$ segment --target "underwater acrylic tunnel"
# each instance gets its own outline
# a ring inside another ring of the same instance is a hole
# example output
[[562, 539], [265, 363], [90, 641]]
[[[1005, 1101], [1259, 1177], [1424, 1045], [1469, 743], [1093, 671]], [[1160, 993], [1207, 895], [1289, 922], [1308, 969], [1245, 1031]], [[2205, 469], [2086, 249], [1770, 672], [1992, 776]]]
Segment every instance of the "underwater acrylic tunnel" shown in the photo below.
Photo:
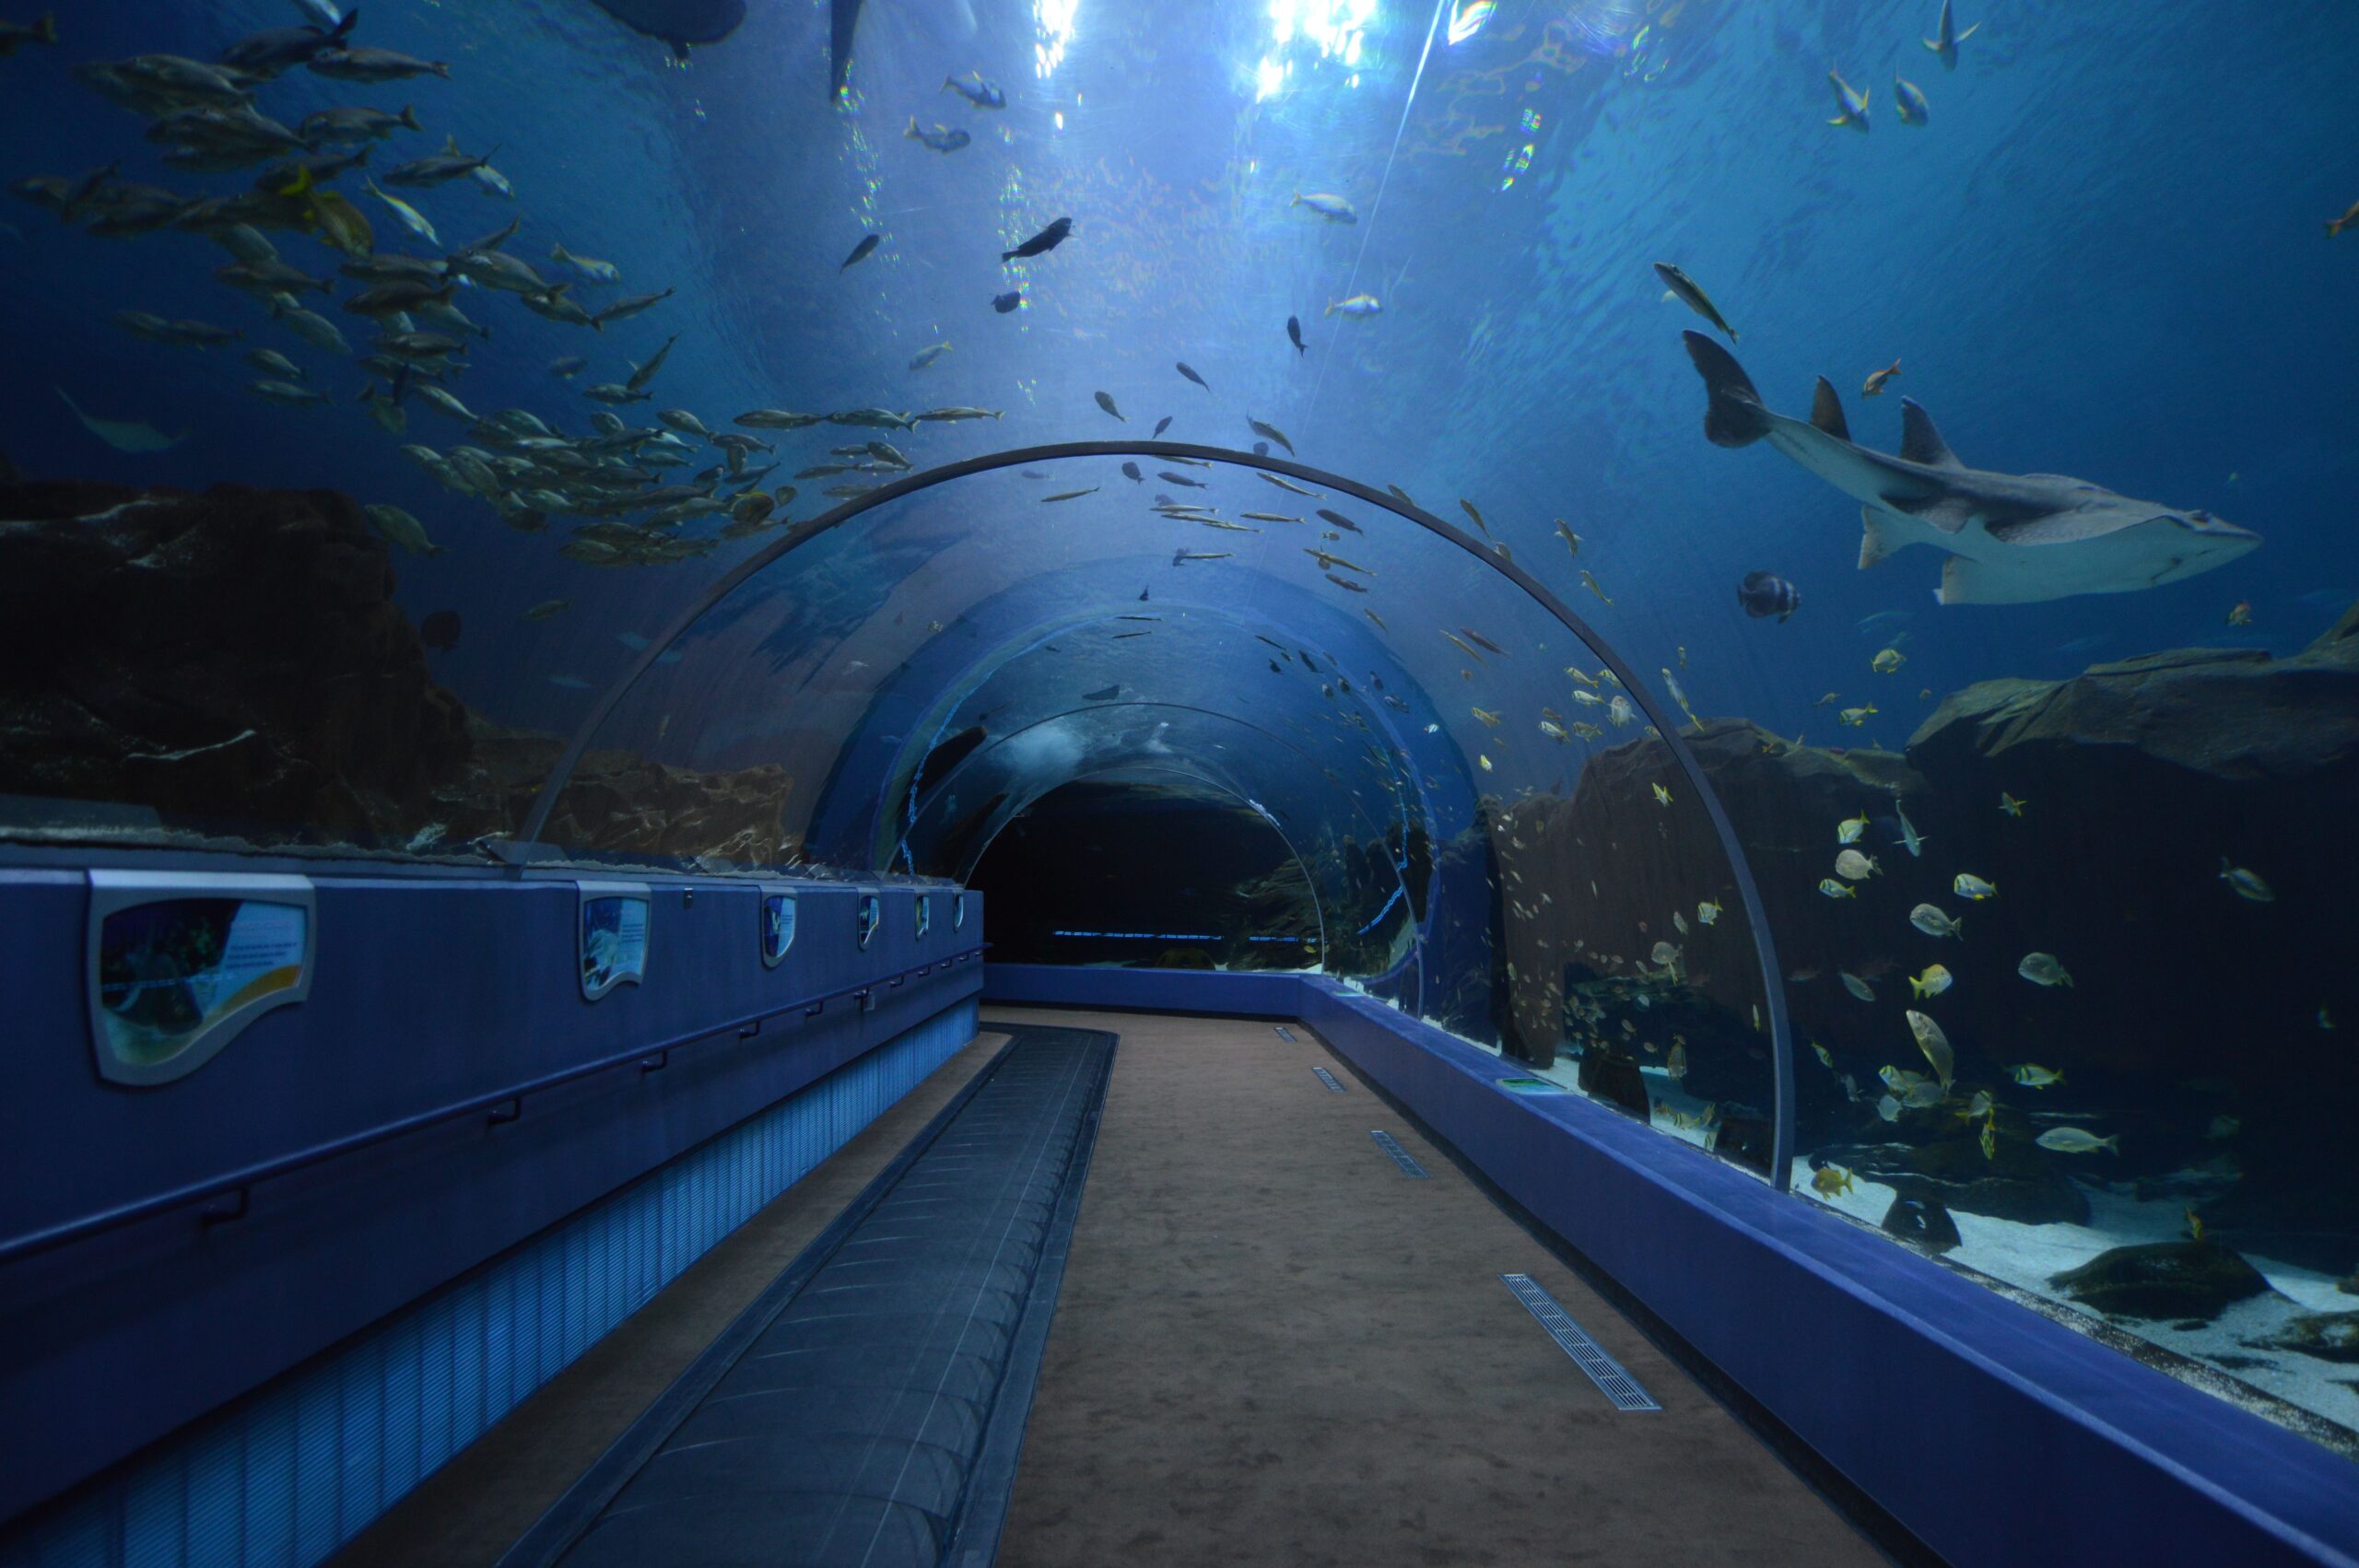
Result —
[[[1616, 1561], [2359, 1562], [2359, 1200], [2347, 1126], [2358, 1088], [2359, 568], [2337, 412], [2359, 401], [2348, 98], [2359, 32], [2331, 0], [2268, 8], [1783, 0], [1285, 0], [1176, 9], [1121, 0], [547, 0], [505, 8], [395, 0], [0, 0], [0, 327], [18, 393], [0, 414], [0, 953], [15, 1012], [0, 1155], [0, 1564], [668, 1562], [867, 1541], [880, 1562], [1554, 1561], [1567, 1545]], [[1528, 1482], [1449, 1487], [1433, 1451]], [[1667, 1539], [1629, 1498], [1683, 1499]]]
[[[1392, 992], [1413, 969], [1412, 1009], [1449, 1017], [1503, 974], [1507, 998], [1481, 994], [1462, 1022], [1521, 1059], [1555, 1060], [1555, 1011], [1618, 1014], [1625, 1038], [1589, 1027], [1580, 1082], [1646, 1116], [1651, 1082], [1705, 1146], [1722, 1146], [1782, 1188], [1791, 1170], [1790, 1054], [1776, 959], [1734, 830], [1659, 697], [1567, 605], [1498, 552], [1393, 494], [1294, 461], [1187, 443], [1105, 441], [1010, 450], [889, 479], [746, 558], [637, 652], [614, 687], [598, 697], [551, 772], [522, 830], [527, 843], [568, 815], [569, 769], [592, 750], [709, 770], [764, 766], [827, 778], [800, 832], [814, 858], [947, 875], [969, 872], [998, 830], [1056, 784], [1180, 757], [1208, 769], [1296, 845], [1325, 937], [1318, 966]], [[1162, 555], [1120, 515], [1092, 514], [1086, 540], [1043, 532], [1033, 519], [1067, 501], [1062, 475], [1116, 462], [1194, 466], [1196, 486], [1248, 509], [1181, 512], [1215, 547]], [[1715, 837], [1701, 871], [1608, 836], [1592, 842], [1549, 802], [1581, 770], [1577, 745], [1622, 727], [1650, 727], [1653, 813], [1633, 837]], [[1285, 584], [1377, 582], [1389, 576], [1441, 583], [1461, 626], [1393, 628], [1378, 614], [1292, 600]], [[1589, 951], [1581, 916], [1552, 909], [1568, 868], [1623, 901], [1659, 905], [1670, 926], [1642, 957]], [[1566, 661], [1579, 677], [1563, 716], [1543, 702], [1520, 727], [1449, 690], [1483, 664], [1499, 690], [1555, 690]], [[1402, 858], [1411, 841], [1480, 846], [1470, 864], [1426, 856], [1428, 886], [1411, 888]], [[931, 790], [924, 763], [954, 731], [970, 741]], [[1244, 691], [1269, 692], [1248, 735], [1224, 735]], [[1740, 973], [1691, 989], [1689, 971], [1704, 954]], [[1150, 684], [1138, 687], [1139, 644], [1153, 650]]]

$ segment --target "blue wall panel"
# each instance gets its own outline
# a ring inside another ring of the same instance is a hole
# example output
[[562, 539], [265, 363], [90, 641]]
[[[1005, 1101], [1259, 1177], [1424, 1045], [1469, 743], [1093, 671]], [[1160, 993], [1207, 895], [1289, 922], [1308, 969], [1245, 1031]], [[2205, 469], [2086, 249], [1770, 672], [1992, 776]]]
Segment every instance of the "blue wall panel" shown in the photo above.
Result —
[[1096, 967], [993, 963], [986, 965], [984, 1000], [993, 1002], [1280, 1018], [1300, 1016], [1302, 976], [1285, 972], [1212, 972], [1177, 969]]
[[[78, 870], [0, 869], [0, 951], [8, 956], [10, 1088], [0, 1103], [0, 1524], [259, 1386], [980, 990], [982, 964], [951, 960], [981, 942], [981, 898], [970, 894], [967, 930], [914, 937], [910, 889], [885, 889], [886, 921], [865, 953], [854, 942], [854, 888], [803, 883], [796, 942], [778, 968], [759, 963], [757, 884], [716, 878], [647, 878], [654, 899], [646, 980], [587, 1003], [577, 988], [573, 883], [491, 873], [412, 877], [336, 875], [312, 865], [319, 911], [315, 978], [309, 1000], [265, 1014], [188, 1078], [134, 1088], [98, 1078], [81, 991], [87, 883]], [[253, 1184], [244, 1217], [207, 1227], [188, 1202], [64, 1246], [9, 1258], [8, 1250], [44, 1229], [370, 1135], [410, 1117], [431, 1123]], [[571, 1340], [492, 1349], [530, 1386], [577, 1351], [592, 1316], [581, 1296], [547, 1292], [550, 1309], [572, 1312]], [[494, 1125], [470, 1102], [604, 1061], [622, 1065], [526, 1094], [518, 1117]], [[679, 1258], [657, 1237], [633, 1237], [647, 1251], [616, 1299], [640, 1301]], [[810, 1017], [804, 1003], [843, 987], [874, 983], [872, 1005], [840, 995]], [[305, 871], [293, 863], [240, 861], [229, 870]], [[466, 1418], [419, 1409], [429, 1423]]]
[[177, 1568], [200, 1564], [300, 1566], [321, 1561], [619, 1323], [729, 1233], [835, 1151], [975, 1036], [977, 1006], [970, 998], [907, 1031], [393, 1318], [152, 1450], [0, 1544], [4, 1568]]

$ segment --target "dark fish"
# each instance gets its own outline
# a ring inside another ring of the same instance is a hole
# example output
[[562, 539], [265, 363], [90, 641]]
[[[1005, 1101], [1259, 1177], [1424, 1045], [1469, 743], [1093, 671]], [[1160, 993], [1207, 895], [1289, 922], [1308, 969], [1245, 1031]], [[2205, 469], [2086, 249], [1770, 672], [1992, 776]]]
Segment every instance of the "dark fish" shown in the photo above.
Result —
[[864, 235], [856, 244], [839, 267], [839, 272], [863, 260], [875, 251], [881, 242], [882, 235], [873, 232]]
[[421, 640], [427, 648], [445, 651], [454, 649], [460, 638], [462, 627], [461, 616], [456, 611], [445, 609], [429, 614], [420, 624], [418, 630]]
[[1068, 216], [1061, 216], [1041, 231], [1014, 249], [1003, 252], [1003, 261], [1038, 256], [1054, 249], [1071, 235], [1074, 221]]
[[1185, 362], [1178, 362], [1175, 368], [1183, 378], [1209, 392], [1209, 386], [1203, 377]]
[[1083, 694], [1083, 701], [1110, 701], [1119, 697], [1121, 688], [1118, 684]]
[[1766, 571], [1755, 570], [1747, 574], [1737, 590], [1739, 602], [1748, 615], [1756, 618], [1776, 614], [1782, 625], [1798, 609], [1802, 601], [1800, 591], [1789, 580]]
[[1017, 310], [1023, 303], [1023, 295], [1020, 289], [995, 296], [992, 300], [993, 309], [1000, 314], [1010, 313]]
[[550, 363], [548, 369], [551, 374], [562, 378], [571, 378], [586, 368], [588, 361], [586, 357], [575, 356], [558, 358]]
[[1284, 433], [1272, 425], [1249, 416], [1249, 425], [1256, 435], [1274, 442], [1288, 451], [1289, 455], [1295, 455], [1295, 450]]
[[1168, 471], [1159, 471], [1158, 477], [1168, 482], [1186, 487], [1206, 487], [1203, 483]]
[[1121, 471], [1125, 476], [1134, 482], [1143, 483], [1143, 474], [1135, 462], [1126, 462], [1121, 466]]
[[962, 129], [936, 126], [931, 131], [922, 130], [912, 114], [904, 134], [906, 139], [916, 139], [930, 149], [945, 154], [960, 150], [971, 144], [970, 134]]
[[1356, 523], [1336, 511], [1329, 509], [1318, 509], [1315, 515], [1339, 528], [1357, 534], [1362, 531]]
[[344, 16], [333, 31], [311, 26], [277, 29], [253, 34], [230, 46], [220, 57], [221, 64], [250, 73], [268, 75], [304, 64], [323, 49], [341, 46], [356, 26], [359, 14], [357, 9]]
[[1167, 415], [1158, 421], [1151, 435], [1151, 439], [1159, 438], [1172, 423], [1172, 416]]
[[[317, 155], [274, 164], [253, 181], [252, 188], [256, 191], [284, 195], [291, 189], [305, 190], [332, 183], [342, 175], [368, 162], [371, 147], [364, 143], [352, 152], [339, 155]], [[308, 183], [302, 183], [304, 175], [309, 175]]]
[[1267, 457], [1270, 450], [1268, 441], [1256, 441], [1252, 449], [1256, 456]]
[[1307, 346], [1304, 341], [1298, 317], [1289, 316], [1286, 324], [1286, 328], [1289, 339], [1300, 354], [1307, 354]]
[[726, 38], [744, 21], [746, 14], [746, 0], [593, 0], [601, 8], [632, 29], [667, 44], [677, 59], [687, 60], [691, 45], [715, 43]]
[[997, 110], [1004, 109], [1007, 101], [1003, 89], [982, 78], [979, 72], [970, 71], [966, 78], [946, 77], [942, 90], [957, 91], [976, 107]]

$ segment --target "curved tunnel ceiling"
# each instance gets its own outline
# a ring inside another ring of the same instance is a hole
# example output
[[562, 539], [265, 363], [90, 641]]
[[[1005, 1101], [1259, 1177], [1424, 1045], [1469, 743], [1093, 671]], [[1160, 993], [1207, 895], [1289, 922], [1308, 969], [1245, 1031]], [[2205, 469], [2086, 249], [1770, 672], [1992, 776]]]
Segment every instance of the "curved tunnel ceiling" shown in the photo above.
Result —
[[[1598, 748], [1652, 732], [1686, 779], [1654, 828], [1718, 839], [1729, 885], [1755, 937], [1773, 1051], [1788, 1048], [1774, 954], [1758, 929], [1756, 895], [1727, 820], [1661, 702], [1501, 544], [1483, 542], [1399, 496], [1290, 461], [1183, 443], [1098, 442], [1004, 451], [887, 481], [752, 557], [645, 650], [577, 736], [569, 757], [592, 747], [706, 768], [776, 766], [796, 779], [789, 825], [823, 860], [880, 868], [964, 854], [1067, 778], [1173, 759], [1262, 807], [1286, 830], [1331, 912], [1418, 920], [1419, 940], [1431, 940], [1437, 906], [1517, 905], [1485, 849], [1404, 899], [1413, 848], [1482, 841], [1523, 803], [1567, 800]], [[1646, 864], [1650, 848], [1608, 842], [1584, 850], [1599, 876]], [[921, 771], [945, 742], [976, 728], [929, 795]], [[562, 800], [563, 764], [544, 798]], [[1363, 952], [1346, 972], [1378, 969]]]

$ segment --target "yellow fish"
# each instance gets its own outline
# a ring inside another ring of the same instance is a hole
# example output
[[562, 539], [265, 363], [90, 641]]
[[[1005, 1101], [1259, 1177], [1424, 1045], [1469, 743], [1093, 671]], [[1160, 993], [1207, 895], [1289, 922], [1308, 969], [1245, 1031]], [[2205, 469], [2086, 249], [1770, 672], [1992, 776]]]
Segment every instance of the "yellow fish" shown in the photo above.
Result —
[[1854, 727], [1863, 726], [1867, 720], [1880, 711], [1872, 704], [1843, 709], [1838, 713], [1838, 721], [1846, 726]]
[[1833, 1057], [1827, 1047], [1813, 1038], [1810, 1043], [1812, 1048], [1823, 1064], [1831, 1070], [1835, 1065]]
[[1869, 817], [1863, 813], [1853, 818], [1838, 823], [1838, 844], [1848, 845], [1858, 842], [1869, 825]]
[[1839, 1165], [1830, 1164], [1822, 1167], [1813, 1174], [1812, 1188], [1824, 1196], [1831, 1197], [1852, 1190], [1855, 1185], [1852, 1173]]
[[2225, 624], [2230, 626], [2244, 626], [2251, 624], [2253, 616], [2252, 608], [2248, 602], [2240, 602], [2229, 611], [2225, 619]]
[[2183, 1211], [2190, 1240], [2201, 1242], [2204, 1239], [2204, 1227], [2201, 1219], [2190, 1206]]
[[2002, 790], [2000, 808], [2003, 813], [2013, 817], [2020, 818], [2023, 814], [2024, 808], [2027, 802]]
[[1987, 1161], [1995, 1160], [1996, 1146], [1995, 1130], [1995, 1117], [1986, 1117], [1978, 1140], [1981, 1150]]
[[1995, 896], [1997, 892], [1995, 885], [1972, 873], [1961, 872], [1954, 879], [1954, 893], [1958, 896], [1973, 901], [1982, 901]]
[[2064, 1082], [2063, 1072], [2031, 1063], [2025, 1063], [2013, 1070], [2011, 1075], [2012, 1081], [2021, 1086], [2039, 1088]]
[[1697, 914], [1699, 921], [1708, 926], [1714, 924], [1722, 911], [1722, 905], [1712, 901], [1702, 901], [1697, 905]]
[[1854, 887], [1832, 878], [1822, 879], [1817, 890], [1829, 898], [1854, 898], [1858, 895]]
[[1901, 371], [1901, 360], [1895, 359], [1890, 367], [1869, 373], [1865, 380], [1861, 396], [1866, 397], [1874, 397], [1882, 394], [1887, 383]]
[[1610, 606], [1614, 603], [1607, 596], [1600, 584], [1588, 569], [1584, 568], [1579, 572], [1582, 581], [1601, 601]]
[[1954, 977], [1944, 966], [1937, 963], [1930, 965], [1919, 976], [1910, 977], [1909, 982], [1914, 997], [1921, 999], [1939, 995], [1950, 989], [1954, 982]]
[[1652, 784], [1652, 791], [1659, 803], [1668, 807], [1672, 802], [1672, 797], [1666, 788], [1660, 783]]
[[1871, 661], [1871, 667], [1875, 673], [1887, 674], [1896, 672], [1906, 661], [1906, 656], [1894, 647], [1887, 647], [1874, 655]]

